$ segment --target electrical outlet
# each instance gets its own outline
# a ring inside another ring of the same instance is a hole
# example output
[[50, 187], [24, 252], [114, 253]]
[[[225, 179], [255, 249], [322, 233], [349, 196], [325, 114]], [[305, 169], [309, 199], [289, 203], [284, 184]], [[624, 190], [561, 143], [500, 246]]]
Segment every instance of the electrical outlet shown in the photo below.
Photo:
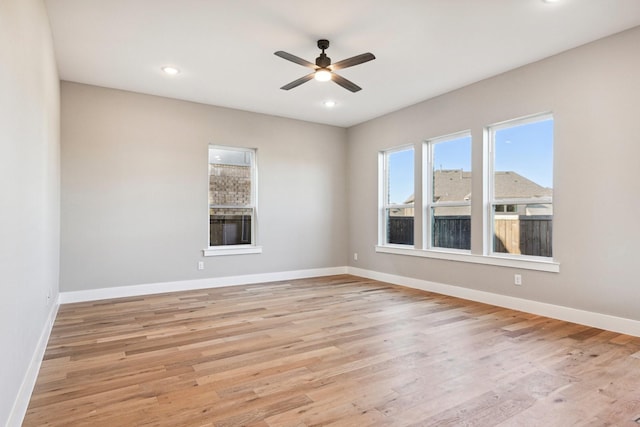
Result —
[[204, 263], [203, 261], [199, 261], [197, 266], [198, 270], [204, 270]]
[[357, 261], [358, 259], [358, 253], [354, 253], [353, 257], [354, 261]]
[[49, 289], [47, 289], [46, 300], [46, 305], [48, 306], [50, 304], [51, 300], [51, 290]]
[[522, 278], [521, 274], [515, 274], [514, 277], [514, 285], [522, 285]]

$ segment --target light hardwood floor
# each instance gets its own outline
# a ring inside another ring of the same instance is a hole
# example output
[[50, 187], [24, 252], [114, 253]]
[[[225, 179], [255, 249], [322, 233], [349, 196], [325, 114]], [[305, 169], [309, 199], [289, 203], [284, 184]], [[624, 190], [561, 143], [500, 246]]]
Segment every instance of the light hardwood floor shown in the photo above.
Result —
[[345, 275], [64, 305], [60, 308], [23, 426], [295, 426], [637, 426], [640, 421], [640, 338], [609, 332], [519, 312]]

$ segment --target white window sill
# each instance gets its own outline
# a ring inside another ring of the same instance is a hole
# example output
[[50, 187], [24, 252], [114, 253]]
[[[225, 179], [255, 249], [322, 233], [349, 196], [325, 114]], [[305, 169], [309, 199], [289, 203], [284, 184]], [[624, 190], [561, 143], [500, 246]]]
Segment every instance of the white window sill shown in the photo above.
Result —
[[430, 250], [416, 249], [412, 247], [388, 246], [383, 246], [377, 245], [375, 248], [376, 252], [438, 259], [463, 262], [516, 268], [558, 273], [560, 269], [560, 264], [554, 261], [541, 258], [528, 257], [518, 258], [507, 256], [504, 257], [495, 255], [490, 256], [478, 255], [457, 251]]
[[236, 255], [253, 254], [262, 253], [262, 246], [241, 245], [236, 246], [230, 246], [210, 247], [203, 250], [203, 256], [217, 256]]

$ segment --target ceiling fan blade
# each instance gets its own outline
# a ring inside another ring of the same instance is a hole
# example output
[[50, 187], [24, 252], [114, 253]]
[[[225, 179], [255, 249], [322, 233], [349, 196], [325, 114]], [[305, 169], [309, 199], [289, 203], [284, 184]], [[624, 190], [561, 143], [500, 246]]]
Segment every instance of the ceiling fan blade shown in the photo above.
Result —
[[309, 74], [304, 76], [288, 84], [281, 87], [282, 90], [289, 90], [298, 86], [312, 79], [313, 79], [315, 73], [311, 73]]
[[304, 66], [314, 69], [318, 68], [316, 65], [299, 57], [296, 56], [283, 51], [274, 52], [275, 55], [290, 61], [298, 64]]
[[364, 53], [338, 62], [330, 66], [330, 70], [334, 71], [338, 70], [357, 65], [376, 59], [372, 53]]
[[332, 73], [332, 80], [339, 85], [348, 90], [352, 92], [356, 92], [361, 90], [362, 88], [358, 86], [352, 82], [346, 79], [345, 78], [334, 73]]

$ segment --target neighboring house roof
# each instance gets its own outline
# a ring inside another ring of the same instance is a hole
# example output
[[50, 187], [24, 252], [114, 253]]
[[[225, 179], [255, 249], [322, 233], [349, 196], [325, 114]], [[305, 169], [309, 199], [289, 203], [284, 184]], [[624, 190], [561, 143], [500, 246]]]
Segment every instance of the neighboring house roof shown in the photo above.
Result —
[[[553, 190], [542, 186], [515, 172], [511, 171], [499, 171], [495, 173], [495, 195], [499, 198], [530, 198], [551, 197]], [[464, 171], [460, 169], [454, 170], [436, 170], [434, 174], [435, 186], [435, 199], [442, 202], [468, 200], [471, 198], [471, 181], [472, 173], [468, 171]], [[404, 203], [408, 204], [414, 202], [414, 195], [411, 195]]]
[[553, 192], [551, 188], [544, 187], [513, 171], [499, 171], [495, 173], [495, 193], [496, 197], [505, 198], [532, 198], [551, 197]]
[[435, 170], [434, 177], [435, 200], [443, 202], [448, 201], [453, 201], [470, 200], [471, 196], [471, 179], [472, 173], [468, 171], [458, 170]]

